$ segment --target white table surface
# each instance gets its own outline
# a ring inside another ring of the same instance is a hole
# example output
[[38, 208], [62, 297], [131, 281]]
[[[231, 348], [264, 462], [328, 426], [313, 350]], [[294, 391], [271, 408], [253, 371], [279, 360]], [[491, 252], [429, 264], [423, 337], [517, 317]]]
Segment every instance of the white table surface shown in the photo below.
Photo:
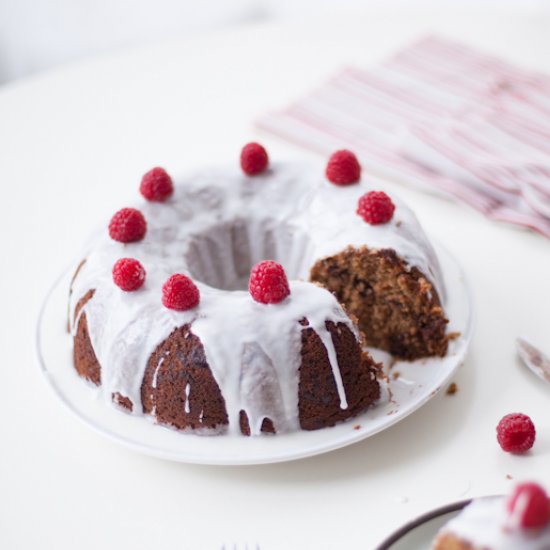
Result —
[[[507, 491], [513, 480], [533, 478], [550, 486], [550, 389], [519, 365], [514, 353], [514, 338], [522, 333], [549, 351], [550, 241], [531, 233], [490, 222], [471, 210], [394, 184], [397, 192], [412, 204], [426, 229], [457, 256], [471, 280], [476, 303], [477, 327], [468, 359], [455, 378], [459, 391], [453, 397], [442, 393], [401, 423], [359, 444], [315, 458], [278, 465], [250, 467], [203, 467], [166, 462], [134, 453], [94, 434], [64, 410], [42, 380], [34, 359], [33, 340], [35, 318], [46, 291], [100, 220], [133, 195], [142, 172], [159, 163], [174, 171], [207, 162], [235, 160], [242, 144], [253, 136], [263, 141], [273, 157], [302, 156], [299, 151], [267, 136], [256, 136], [250, 124], [256, 114], [283, 104], [345, 63], [369, 65], [423, 32], [436, 30], [460, 38], [532, 67], [550, 70], [550, 19], [432, 16], [362, 16], [282, 26], [263, 26], [171, 43], [93, 60], [0, 88], [0, 232], [1, 268], [0, 335], [3, 379], [0, 437], [0, 548], [62, 549], [139, 548], [219, 549], [224, 542], [259, 542], [261, 549], [371, 549], [401, 523], [437, 506], [471, 496]], [[503, 454], [495, 441], [495, 426], [502, 415], [516, 410], [531, 415], [539, 431], [535, 447], [526, 457]]]

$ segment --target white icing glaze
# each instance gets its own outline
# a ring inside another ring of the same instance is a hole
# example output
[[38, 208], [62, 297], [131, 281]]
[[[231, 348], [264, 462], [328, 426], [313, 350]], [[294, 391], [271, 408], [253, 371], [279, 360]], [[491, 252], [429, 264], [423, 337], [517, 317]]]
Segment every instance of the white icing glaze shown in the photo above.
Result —
[[441, 530], [439, 534], [451, 534], [471, 544], [475, 549], [494, 550], [550, 550], [550, 527], [539, 530], [523, 530], [517, 526], [517, 522], [507, 514], [504, 497], [488, 497], [474, 500], [457, 516], [448, 522]]
[[[297, 385], [302, 327], [298, 322], [305, 317], [324, 343], [332, 368], [342, 408], [348, 407], [331, 336], [325, 325], [327, 320], [345, 324], [357, 334], [356, 330], [332, 294], [306, 280], [315, 261], [339, 252], [348, 246], [393, 249], [411, 266], [415, 266], [431, 280], [443, 301], [444, 291], [437, 259], [414, 215], [402, 202], [392, 196], [396, 208], [393, 218], [388, 224], [369, 226], [355, 212], [359, 197], [373, 188], [365, 184], [337, 187], [327, 182], [322, 175], [300, 165], [274, 164], [265, 174], [251, 178], [242, 174], [238, 168], [214, 170], [176, 180], [174, 195], [166, 203], [140, 202], [134, 205], [142, 211], [148, 223], [147, 235], [141, 242], [124, 244], [111, 240], [106, 229], [100, 234], [73, 284], [70, 307], [73, 316], [78, 301], [89, 289], [95, 289], [94, 297], [84, 305], [92, 345], [101, 366], [102, 392], [108, 401], [115, 392], [127, 397], [134, 403], [133, 414], [141, 414], [140, 388], [148, 359], [157, 346], [176, 328], [188, 324], [203, 344], [208, 363], [225, 399], [230, 431], [238, 431], [240, 409], [247, 412], [252, 434], [259, 433], [264, 417], [272, 419], [278, 432], [298, 429]], [[247, 292], [236, 290], [246, 288], [250, 267], [263, 259], [274, 259], [282, 263], [290, 279], [290, 283], [291, 295], [280, 304], [268, 305], [255, 303]], [[172, 273], [188, 273], [197, 283], [201, 297], [199, 306], [185, 313], [169, 310], [161, 305], [161, 288]], [[122, 292], [112, 281], [112, 266], [120, 257], [134, 257], [142, 263], [147, 273], [145, 285], [136, 292]]]

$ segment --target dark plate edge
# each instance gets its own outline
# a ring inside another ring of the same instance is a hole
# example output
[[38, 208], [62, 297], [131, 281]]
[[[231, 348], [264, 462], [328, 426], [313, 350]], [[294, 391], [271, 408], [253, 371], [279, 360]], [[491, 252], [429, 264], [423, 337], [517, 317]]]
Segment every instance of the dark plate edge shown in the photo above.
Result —
[[438, 508], [426, 513], [407, 523], [393, 533], [378, 546], [374, 550], [390, 550], [392, 545], [399, 541], [404, 536], [421, 525], [438, 517], [449, 513], [461, 510], [470, 503], [473, 499], [467, 499], [456, 502]]

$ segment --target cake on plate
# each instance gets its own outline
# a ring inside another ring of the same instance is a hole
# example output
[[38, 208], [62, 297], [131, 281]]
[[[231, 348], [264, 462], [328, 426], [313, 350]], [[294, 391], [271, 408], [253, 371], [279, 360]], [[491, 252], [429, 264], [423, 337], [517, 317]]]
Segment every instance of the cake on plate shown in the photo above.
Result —
[[490, 497], [475, 499], [441, 529], [433, 545], [431, 550], [550, 550], [550, 502], [544, 489], [536, 483], [522, 483], [517, 485], [508, 497]]
[[264, 148], [250, 143], [241, 152], [241, 166], [209, 168], [174, 181], [163, 168], [155, 168], [145, 175], [140, 186], [142, 201], [116, 212], [75, 272], [70, 292], [70, 326], [74, 344], [74, 366], [79, 375], [98, 387], [107, 400], [133, 415], [148, 415], [158, 423], [184, 431], [209, 434], [234, 433], [253, 435], [325, 428], [363, 412], [380, 398], [379, 366], [365, 349], [365, 345], [378, 347], [405, 359], [445, 355], [447, 348], [446, 320], [442, 304], [446, 292], [437, 258], [412, 211], [397, 198], [375, 190], [361, 179], [359, 163], [351, 151], [339, 151], [330, 158], [325, 174], [295, 163], [270, 163]]

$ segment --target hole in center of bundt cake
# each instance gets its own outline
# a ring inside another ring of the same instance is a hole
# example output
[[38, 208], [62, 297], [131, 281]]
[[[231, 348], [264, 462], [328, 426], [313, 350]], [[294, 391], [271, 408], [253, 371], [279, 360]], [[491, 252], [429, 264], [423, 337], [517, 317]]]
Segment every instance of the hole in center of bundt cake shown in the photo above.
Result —
[[309, 271], [312, 261], [312, 252], [311, 241], [305, 232], [280, 221], [269, 219], [237, 219], [230, 222], [216, 224], [201, 232], [191, 236], [184, 257], [192, 278], [215, 288], [223, 290], [247, 290], [251, 267], [263, 260], [274, 260], [282, 264], [289, 279], [309, 279]]

